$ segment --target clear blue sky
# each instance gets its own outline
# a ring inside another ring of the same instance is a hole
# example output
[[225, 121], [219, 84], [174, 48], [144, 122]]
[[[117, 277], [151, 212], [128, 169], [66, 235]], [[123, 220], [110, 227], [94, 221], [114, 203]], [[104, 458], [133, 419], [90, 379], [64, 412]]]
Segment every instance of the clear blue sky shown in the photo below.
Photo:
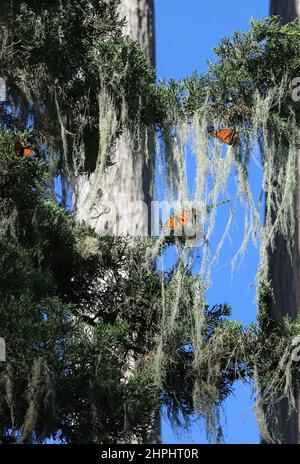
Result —
[[[231, 36], [234, 29], [248, 30], [250, 17], [263, 18], [268, 17], [269, 0], [166, 0], [156, 0], [157, 74], [159, 79], [182, 78], [192, 73], [195, 69], [199, 72], [204, 72], [207, 66], [206, 61], [213, 58], [212, 48], [225, 36]], [[240, 270], [232, 274], [231, 270], [230, 261], [242, 236], [242, 213], [237, 215], [234, 231], [231, 235], [232, 241], [227, 243], [219, 261], [219, 267], [215, 271], [213, 277], [213, 284], [207, 295], [209, 304], [228, 302], [232, 307], [234, 318], [250, 324], [256, 318], [255, 294], [254, 283], [258, 260], [258, 252], [252, 245], [248, 250]], [[223, 421], [225, 425], [226, 443], [259, 443], [259, 435], [253, 412], [253, 401], [250, 390], [242, 385], [238, 384], [235, 395], [228, 399], [225, 405]], [[206, 443], [205, 436], [201, 424], [195, 424], [192, 430], [187, 434], [172, 430], [166, 418], [162, 419], [162, 437], [164, 443]], [[262, 173], [253, 165], [250, 171], [250, 176], [255, 194], [259, 195], [259, 181]]]

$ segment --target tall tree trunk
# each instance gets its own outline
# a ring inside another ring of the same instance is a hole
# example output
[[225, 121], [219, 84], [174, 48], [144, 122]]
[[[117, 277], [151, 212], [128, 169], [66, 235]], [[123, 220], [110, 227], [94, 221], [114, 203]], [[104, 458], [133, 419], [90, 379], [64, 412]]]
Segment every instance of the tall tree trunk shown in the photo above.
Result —
[[[75, 202], [74, 207], [77, 221], [84, 221], [95, 229], [98, 233], [102, 234], [147, 236], [151, 229], [151, 206], [154, 175], [154, 154], [155, 142], [154, 133], [148, 130], [143, 135], [143, 139], [139, 149], [134, 154], [132, 149], [133, 145], [130, 132], [125, 132], [117, 141], [114, 153], [110, 157], [112, 162], [110, 167], [106, 168], [101, 179], [101, 194], [95, 199], [90, 197], [89, 193], [94, 181], [94, 174], [81, 176], [78, 180], [74, 197]], [[122, 0], [119, 8], [120, 16], [127, 18], [123, 33], [140, 42], [146, 56], [154, 67], [155, 65], [155, 34], [154, 11], [154, 0]], [[160, 443], [160, 413], [159, 406], [153, 412], [149, 425], [147, 443]], [[129, 377], [136, 364], [133, 353], [128, 353], [128, 375]], [[130, 442], [138, 443], [139, 437], [132, 436]]]
[[154, 0], [122, 0], [120, 7], [120, 14], [126, 18], [127, 22], [125, 26], [124, 34], [132, 37], [140, 43], [144, 50], [145, 56], [149, 59], [153, 66], [155, 66], [155, 34], [154, 11]]
[[[298, 155], [298, 171], [296, 174], [298, 179], [297, 190], [295, 193], [295, 204], [296, 226], [292, 256], [292, 261], [287, 250], [286, 243], [282, 236], [278, 236], [276, 242], [276, 248], [274, 252], [270, 254], [270, 277], [273, 283], [275, 301], [274, 310], [275, 317], [279, 319], [286, 315], [289, 315], [294, 318], [300, 311], [300, 210], [300, 173], [299, 169], [300, 165], [300, 149]], [[278, 407], [278, 411], [279, 431], [282, 437], [282, 442], [287, 443], [300, 444], [300, 395], [297, 396], [298, 412], [293, 413], [289, 418], [287, 403], [283, 400]], [[300, 16], [300, 0], [271, 0], [270, 11], [270, 15], [280, 15], [284, 24]]]
[[[144, 135], [140, 148], [136, 150], [133, 157], [133, 146], [130, 133], [126, 132], [118, 139], [113, 155], [110, 154], [111, 166], [105, 169], [101, 179], [101, 194], [95, 199], [90, 197], [89, 192], [94, 180], [94, 174], [81, 176], [78, 180], [75, 190], [75, 205], [76, 217], [78, 221], [84, 221], [92, 226], [99, 234], [108, 233], [115, 235], [124, 234], [146, 236], [150, 232], [152, 190], [154, 167], [154, 136], [149, 129]], [[154, 0], [122, 0], [119, 8], [121, 17], [125, 17], [127, 22], [124, 28], [124, 34], [138, 40], [143, 48], [146, 56], [154, 66], [155, 60]]]

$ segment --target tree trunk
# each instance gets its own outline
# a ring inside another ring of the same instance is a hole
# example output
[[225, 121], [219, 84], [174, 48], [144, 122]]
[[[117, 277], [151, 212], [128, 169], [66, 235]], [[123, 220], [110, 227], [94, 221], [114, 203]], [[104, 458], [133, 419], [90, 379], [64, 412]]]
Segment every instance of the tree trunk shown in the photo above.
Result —
[[270, 13], [272, 15], [277, 15], [281, 17], [283, 22], [285, 23], [290, 21], [300, 16], [300, 1], [298, 0], [271, 0]]
[[[292, 256], [292, 261], [287, 250], [286, 243], [282, 236], [278, 236], [276, 242], [276, 248], [274, 252], [270, 254], [270, 277], [273, 283], [275, 301], [274, 312], [276, 319], [279, 319], [286, 315], [295, 318], [300, 311], [300, 213], [300, 204], [299, 200], [300, 190], [300, 178], [299, 174], [300, 158], [300, 149], [298, 155], [298, 170], [295, 174], [298, 180], [297, 190], [295, 193], [295, 206], [296, 226]], [[279, 404], [278, 409], [279, 432], [282, 437], [282, 443], [300, 444], [300, 395], [297, 396], [298, 412], [293, 413], [289, 418], [287, 403], [283, 401]], [[284, 24], [300, 16], [300, 0], [271, 0], [270, 15], [280, 15]]]
[[[124, 235], [128, 234], [132, 236], [146, 236], [150, 232], [152, 189], [154, 170], [154, 136], [149, 129], [143, 136], [143, 140], [133, 156], [131, 134], [126, 132], [118, 139], [111, 161], [111, 166], [105, 169], [101, 179], [101, 193], [96, 200], [90, 198], [89, 193], [94, 180], [94, 174], [81, 176], [78, 180], [75, 189], [75, 201], [74, 208], [76, 212], [76, 219], [90, 225], [100, 234]], [[119, 8], [121, 17], [125, 17], [127, 22], [124, 28], [124, 33], [139, 41], [143, 48], [146, 56], [154, 66], [155, 60], [154, 0], [122, 0]]]
[[[131, 136], [130, 132], [125, 132], [116, 143], [116, 147], [111, 157], [112, 165], [104, 170], [101, 180], [101, 194], [95, 200], [90, 198], [89, 192], [94, 180], [94, 174], [89, 175], [83, 175], [79, 178], [75, 187], [74, 208], [77, 221], [83, 221], [90, 225], [100, 234], [104, 235], [109, 233], [115, 235], [147, 236], [151, 230], [151, 206], [154, 175], [154, 156], [155, 140], [154, 133], [147, 129], [139, 149], [133, 154]], [[145, 55], [155, 67], [155, 45], [154, 0], [122, 0], [119, 8], [121, 17], [126, 17], [126, 24], [124, 28], [124, 34], [129, 36], [138, 41], [144, 50]], [[159, 407], [153, 413], [149, 425], [147, 443], [160, 443], [160, 412]], [[128, 354], [128, 377], [135, 366], [135, 360], [133, 352]], [[133, 444], [138, 442], [139, 438], [133, 436], [130, 441]]]
[[153, 66], [155, 66], [155, 34], [154, 11], [154, 0], [122, 0], [120, 7], [120, 12], [121, 16], [126, 18], [127, 24], [125, 25], [124, 34], [128, 35], [138, 41], [144, 49], [145, 55], [149, 59]]

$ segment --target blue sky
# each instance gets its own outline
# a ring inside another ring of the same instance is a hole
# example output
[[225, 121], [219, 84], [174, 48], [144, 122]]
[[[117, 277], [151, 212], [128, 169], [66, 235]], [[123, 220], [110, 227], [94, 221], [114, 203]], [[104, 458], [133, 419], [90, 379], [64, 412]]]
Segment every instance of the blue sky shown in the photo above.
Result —
[[[200, 73], [207, 69], [207, 59], [213, 59], [213, 49], [223, 36], [231, 36], [234, 30], [239, 29], [245, 32], [249, 27], [249, 22], [251, 17], [256, 19], [268, 17], [269, 0], [250, 0], [241, 2], [240, 0], [156, 0], [157, 75], [158, 79], [183, 78], [196, 70]], [[234, 318], [242, 321], [247, 324], [255, 320], [256, 314], [254, 283], [258, 260], [258, 251], [254, 246], [250, 246], [239, 271], [231, 271], [230, 261], [242, 235], [242, 214], [238, 212], [231, 240], [227, 242], [220, 258], [218, 267], [213, 274], [213, 285], [206, 295], [210, 304], [227, 302], [232, 306]], [[259, 435], [253, 411], [253, 398], [251, 398], [251, 390], [243, 385], [238, 384], [235, 395], [229, 398], [224, 407], [223, 421], [225, 425], [225, 435], [226, 443], [259, 443]], [[203, 427], [197, 422], [189, 433], [172, 430], [167, 419], [163, 416], [162, 425], [162, 438], [164, 443], [206, 443]], [[250, 178], [255, 196], [260, 194], [259, 188], [261, 173], [254, 163], [250, 169]]]

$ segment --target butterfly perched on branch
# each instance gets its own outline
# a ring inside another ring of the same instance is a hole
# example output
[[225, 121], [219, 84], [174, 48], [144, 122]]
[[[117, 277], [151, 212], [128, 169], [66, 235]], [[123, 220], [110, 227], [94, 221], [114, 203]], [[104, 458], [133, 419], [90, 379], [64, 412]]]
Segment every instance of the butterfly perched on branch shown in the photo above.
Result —
[[164, 225], [164, 228], [169, 229], [178, 229], [184, 227], [188, 222], [190, 220], [196, 215], [196, 211], [193, 207], [191, 210], [187, 211], [182, 211], [177, 214], [172, 215]]
[[183, 210], [170, 216], [168, 220], [163, 224], [160, 220], [160, 228], [163, 232], [165, 239], [166, 243], [175, 244], [175, 240], [183, 241], [187, 244], [192, 241], [195, 245], [195, 240], [200, 238], [200, 242], [204, 238], [201, 225], [197, 223], [197, 212], [195, 208], [191, 208], [186, 210]]
[[209, 137], [213, 137], [218, 139], [224, 143], [229, 145], [233, 145], [235, 141], [235, 136], [236, 132], [235, 129], [227, 129], [225, 130], [210, 131], [209, 133]]
[[15, 139], [14, 146], [15, 144], [15, 150], [16, 156], [21, 157], [33, 157], [31, 156], [37, 157], [39, 156], [38, 152], [31, 149], [32, 148], [26, 147], [25, 147], [19, 139]]
[[[171, 215], [169, 219], [162, 225], [164, 229], [174, 230], [183, 228], [188, 225], [191, 221], [196, 224], [197, 220], [197, 216], [201, 218], [201, 215], [197, 210], [196, 208], [191, 208], [187, 210], [183, 210], [176, 214]], [[213, 209], [228, 203], [232, 201], [231, 199], [214, 204], [206, 205], [205, 208], [206, 213], [209, 214]]]
[[234, 199], [230, 199], [213, 204], [204, 205], [198, 209], [194, 207], [180, 211], [171, 215], [168, 220], [164, 223], [160, 220], [160, 230], [162, 231], [165, 238], [165, 243], [172, 244], [176, 244], [177, 241], [184, 243], [188, 247], [193, 247], [198, 246], [202, 243], [209, 244], [204, 230], [205, 226], [205, 217], [212, 212], [212, 210], [220, 206], [230, 202]]

